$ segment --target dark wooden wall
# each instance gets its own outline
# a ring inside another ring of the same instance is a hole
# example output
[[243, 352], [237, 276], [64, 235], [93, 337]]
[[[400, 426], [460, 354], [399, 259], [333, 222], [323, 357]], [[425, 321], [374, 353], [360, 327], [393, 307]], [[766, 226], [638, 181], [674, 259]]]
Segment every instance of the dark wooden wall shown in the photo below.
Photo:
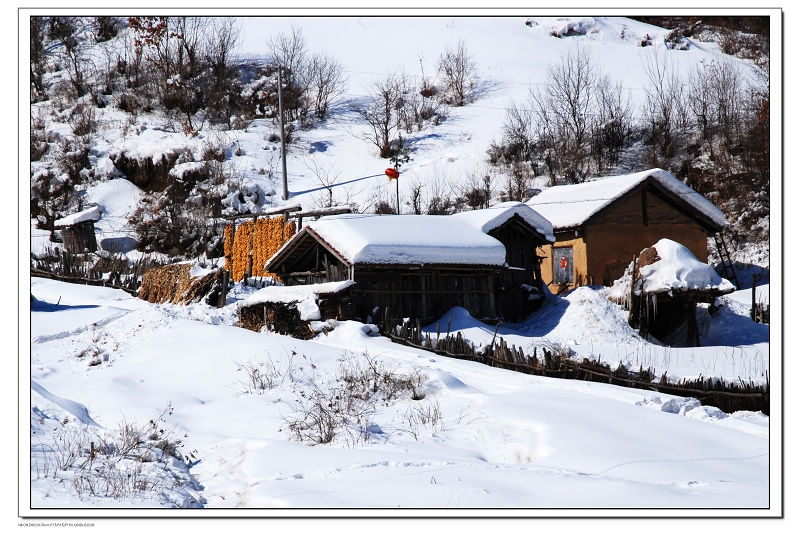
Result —
[[61, 229], [61, 233], [66, 251], [70, 253], [76, 253], [93, 252], [97, 250], [97, 246], [94, 228], [94, 223], [91, 219]]
[[465, 307], [475, 318], [495, 318], [498, 314], [496, 303], [496, 285], [499, 281], [500, 271], [491, 267], [462, 267], [441, 266], [409, 267], [405, 265], [390, 266], [368, 265], [356, 265], [354, 284], [351, 291], [356, 316], [364, 319], [367, 315], [375, 316], [376, 310], [382, 316], [386, 308], [391, 316], [400, 318], [411, 317], [426, 321], [433, 321], [455, 306]]

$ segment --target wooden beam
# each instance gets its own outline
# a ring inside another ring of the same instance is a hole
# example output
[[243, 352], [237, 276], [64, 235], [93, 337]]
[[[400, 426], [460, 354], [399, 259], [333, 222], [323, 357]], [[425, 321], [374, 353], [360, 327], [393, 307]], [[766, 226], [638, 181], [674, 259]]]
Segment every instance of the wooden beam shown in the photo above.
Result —
[[340, 214], [348, 214], [352, 212], [350, 206], [332, 206], [334, 207], [323, 208], [307, 211], [294, 210], [300, 212], [294, 212], [288, 215], [293, 218], [317, 217]]
[[254, 217], [268, 216], [280, 214], [286, 214], [303, 210], [301, 205], [297, 204], [289, 206], [270, 209], [259, 213], [249, 213], [225, 216], [220, 218], [227, 220], [234, 220], [246, 219]]

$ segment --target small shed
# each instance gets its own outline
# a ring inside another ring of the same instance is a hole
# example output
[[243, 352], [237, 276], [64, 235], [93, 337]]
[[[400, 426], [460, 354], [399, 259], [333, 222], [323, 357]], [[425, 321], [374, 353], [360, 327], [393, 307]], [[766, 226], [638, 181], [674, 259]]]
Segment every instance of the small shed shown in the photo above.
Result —
[[713, 304], [716, 298], [734, 291], [736, 287], [729, 281], [721, 277], [710, 265], [700, 262], [686, 246], [668, 239], [661, 239], [654, 245], [641, 251], [635, 262], [631, 262], [624, 275], [614, 283], [608, 293], [608, 298], [629, 308], [629, 324], [643, 334], [649, 334], [668, 345], [700, 346], [696, 316], [697, 303]]
[[269, 286], [261, 289], [250, 296], [238, 305], [239, 326], [254, 331], [261, 331], [265, 328], [281, 334], [287, 334], [304, 339], [312, 338], [319, 330], [315, 329], [313, 322], [331, 320], [347, 320], [352, 318], [352, 305], [349, 290], [353, 281], [344, 281], [307, 285], [285, 286]]
[[64, 244], [65, 250], [70, 253], [76, 253], [93, 252], [97, 250], [97, 244], [95, 233], [94, 222], [100, 219], [101, 214], [101, 210], [99, 206], [95, 206], [59, 219], [54, 222], [54, 228], [59, 231]]
[[551, 187], [532, 199], [527, 203], [552, 222], [556, 242], [543, 248], [542, 275], [545, 283], [555, 287], [557, 291], [569, 289], [585, 284], [608, 285], [621, 276], [636, 253], [662, 238], [671, 239], [683, 243], [702, 263], [708, 260], [708, 238], [717, 234], [727, 223], [722, 212], [708, 200], [666, 171], [659, 169], [653, 169], [642, 172], [599, 179], [581, 184]]
[[544, 296], [536, 248], [554, 240], [550, 223], [528, 206], [519, 202], [509, 202], [486, 209], [444, 216], [428, 215], [346, 215], [322, 218], [306, 226], [268, 261], [266, 268], [279, 276], [285, 285], [306, 284], [352, 280], [354, 284], [350, 290], [355, 317], [365, 320], [383, 313], [398, 317], [411, 317], [426, 321], [434, 320], [454, 306], [464, 307], [478, 318], [518, 320], [534, 310]]

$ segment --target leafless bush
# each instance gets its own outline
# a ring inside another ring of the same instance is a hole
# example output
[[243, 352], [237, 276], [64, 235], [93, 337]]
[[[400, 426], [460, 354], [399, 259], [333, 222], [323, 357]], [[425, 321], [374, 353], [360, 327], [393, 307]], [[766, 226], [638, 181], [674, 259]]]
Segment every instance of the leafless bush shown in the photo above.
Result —
[[340, 359], [334, 379], [313, 372], [309, 378], [310, 388], [295, 391], [296, 398], [290, 415], [283, 418], [292, 436], [297, 441], [314, 445], [330, 443], [338, 438], [350, 445], [370, 440], [372, 419], [380, 407], [387, 408], [395, 401], [402, 398], [420, 399], [424, 398], [423, 386], [428, 377], [418, 369], [408, 374], [399, 373], [394, 367], [366, 354], [357, 357], [347, 354]]
[[262, 394], [267, 391], [281, 386], [287, 379], [292, 380], [292, 374], [294, 370], [293, 358], [295, 354], [293, 352], [285, 368], [280, 368], [270, 357], [265, 361], [255, 361], [251, 360], [244, 363], [237, 363], [237, 372], [243, 372], [246, 376], [244, 381], [242, 381], [243, 389], [242, 394]]
[[437, 400], [432, 400], [416, 405], [405, 412], [403, 418], [406, 424], [408, 432], [413, 436], [415, 440], [418, 440], [422, 430], [426, 430], [432, 433], [444, 430], [444, 422], [440, 406]]
[[441, 55], [439, 61], [439, 71], [444, 75], [447, 93], [446, 99], [452, 106], [463, 106], [472, 99], [478, 81], [476, 64], [461, 40], [455, 47], [446, 49]]
[[[193, 451], [187, 458], [181, 454], [182, 442], [165, 422], [165, 417], [173, 412], [169, 407], [148, 422], [140, 425], [124, 419], [116, 431], [93, 430], [64, 421], [46, 441], [32, 442], [32, 452], [37, 451], [40, 458], [37, 475], [72, 481], [70, 485], [79, 497], [92, 496], [118, 499], [144, 495], [163, 496], [164, 492], [193, 482], [185, 470], [186, 463], [195, 456]], [[174, 468], [182, 462], [183, 472]]]
[[74, 135], [79, 136], [85, 136], [95, 132], [97, 128], [96, 115], [94, 108], [92, 105], [85, 103], [80, 103], [73, 110], [70, 117], [70, 122]]

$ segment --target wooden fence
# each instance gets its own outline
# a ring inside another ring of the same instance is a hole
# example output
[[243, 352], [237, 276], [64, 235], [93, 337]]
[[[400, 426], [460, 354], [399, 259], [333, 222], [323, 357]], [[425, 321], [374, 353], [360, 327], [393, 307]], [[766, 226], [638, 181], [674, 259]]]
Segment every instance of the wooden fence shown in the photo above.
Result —
[[726, 382], [720, 379], [683, 380], [678, 383], [668, 383], [665, 372], [657, 382], [654, 369], [640, 367], [638, 371], [630, 371], [621, 364], [613, 371], [609, 364], [585, 359], [579, 363], [571, 359], [572, 351], [554, 344], [534, 347], [532, 354], [525, 354], [523, 349], [506, 343], [502, 338], [495, 337], [490, 345], [477, 349], [458, 332], [454, 336], [447, 330], [443, 336], [437, 329], [435, 336], [423, 331], [420, 322], [401, 322], [385, 317], [381, 332], [394, 342], [454, 358], [473, 361], [492, 366], [534, 375], [566, 379], [576, 379], [647, 390], [685, 397], [694, 397], [704, 405], [714, 406], [727, 413], [742, 410], [760, 411], [769, 416], [769, 379], [764, 385], [751, 382]]
[[74, 283], [115, 288], [123, 290], [135, 296], [141, 284], [142, 274], [153, 267], [164, 266], [162, 262], [144, 257], [130, 264], [126, 258], [121, 256], [97, 257], [93, 254], [73, 254], [65, 252], [61, 252], [42, 257], [31, 257], [31, 277], [39, 277]]

